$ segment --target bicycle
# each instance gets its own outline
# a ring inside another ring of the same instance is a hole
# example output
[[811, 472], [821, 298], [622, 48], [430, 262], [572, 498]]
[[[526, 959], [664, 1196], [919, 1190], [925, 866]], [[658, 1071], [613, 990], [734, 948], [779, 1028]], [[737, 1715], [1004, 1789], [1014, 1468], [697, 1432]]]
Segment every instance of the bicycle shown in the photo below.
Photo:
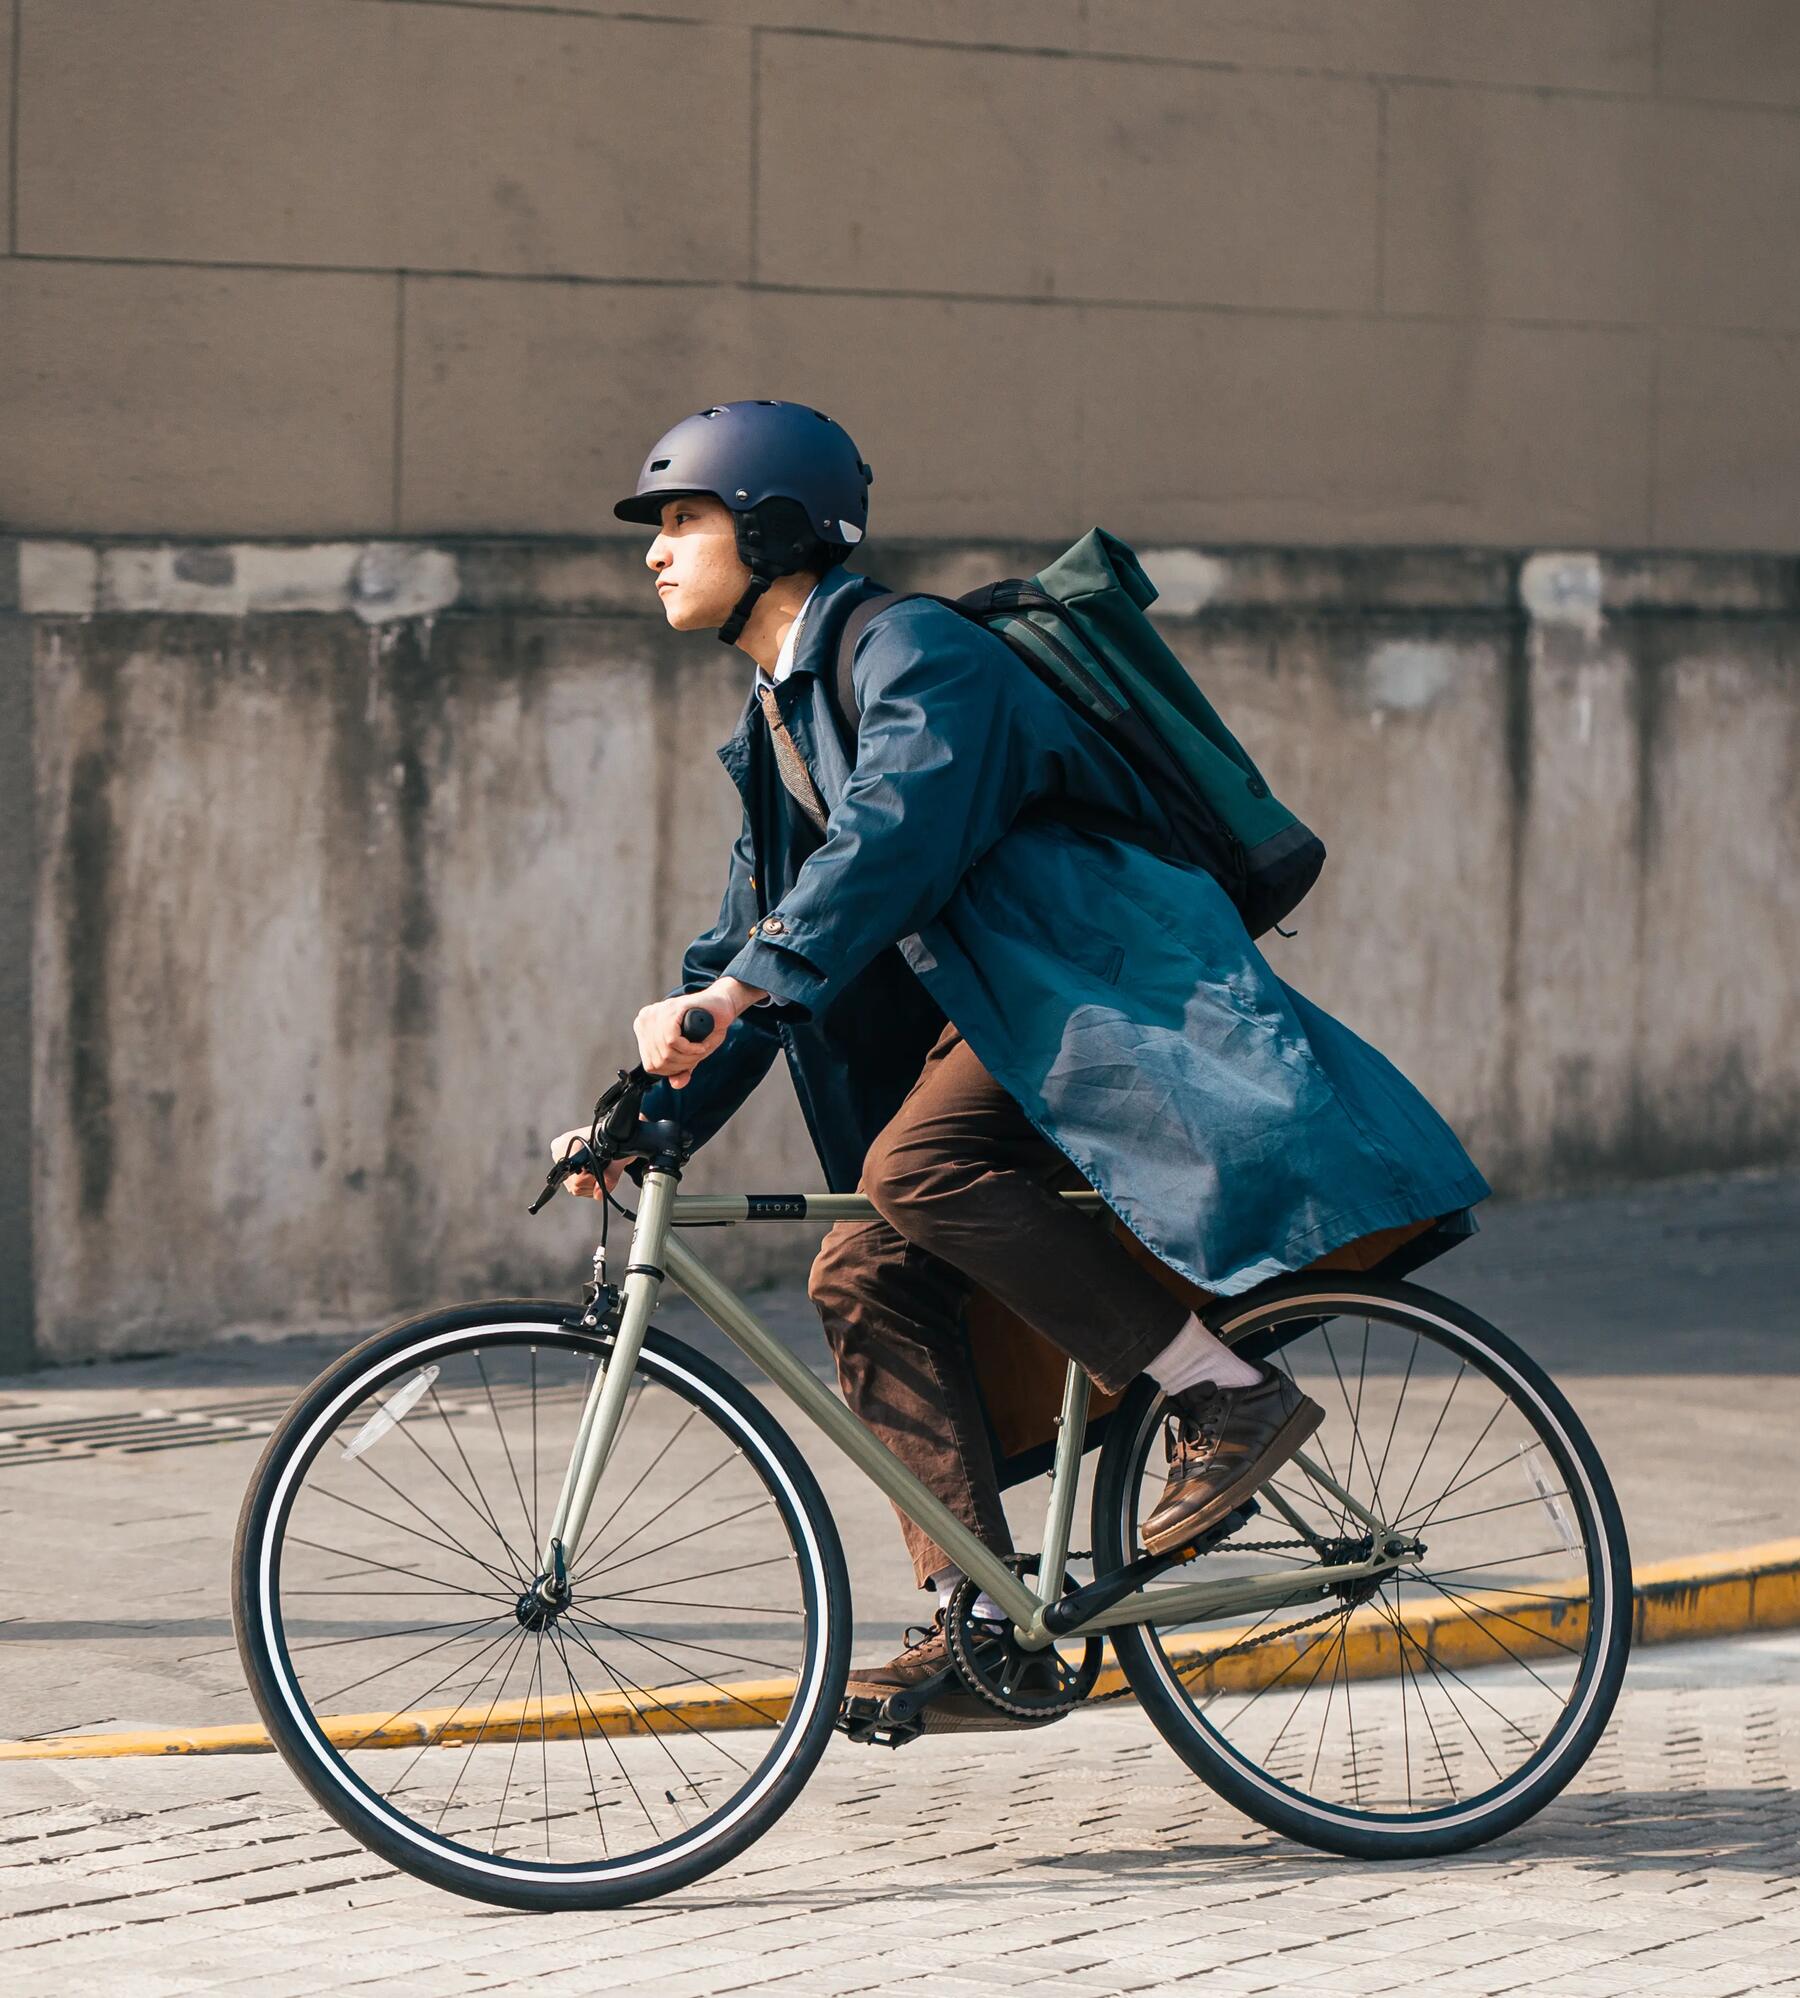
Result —
[[[1176, 1755], [1223, 1797], [1272, 1830], [1340, 1855], [1415, 1858], [1461, 1851], [1517, 1827], [1559, 1792], [1599, 1740], [1622, 1682], [1632, 1626], [1629, 1556], [1620, 1512], [1598, 1453], [1559, 1390], [1509, 1339], [1466, 1309], [1414, 1284], [1323, 1272], [1285, 1277], [1212, 1309], [1212, 1329], [1251, 1357], [1274, 1357], [1333, 1412], [1305, 1449], [1199, 1543], [1157, 1559], [1142, 1552], [1136, 1523], [1160, 1491], [1161, 1394], [1142, 1377], [1111, 1413], [1096, 1469], [1087, 1555], [1069, 1550], [1090, 1400], [1086, 1375], [1069, 1365], [1039, 1555], [1002, 1560], [975, 1539], [678, 1237], [687, 1226], [873, 1217], [861, 1194], [679, 1195], [688, 1148], [676, 1123], [643, 1119], [641, 1066], [600, 1097], [588, 1139], [550, 1169], [535, 1214], [568, 1175], [623, 1159], [639, 1190], [622, 1284], [606, 1280], [606, 1220], [581, 1302], [481, 1301], [393, 1325], [352, 1350], [304, 1390], [271, 1438], [246, 1494], [233, 1558], [233, 1618], [248, 1679], [273, 1742], [317, 1802], [363, 1844], [414, 1875], [479, 1900], [535, 1910], [623, 1906], [692, 1884], [747, 1848], [790, 1807], [835, 1730], [896, 1746], [918, 1734], [923, 1698], [873, 1714], [843, 1709], [852, 1616], [843, 1548], [816, 1481], [787, 1433], [747, 1386], [649, 1321], [669, 1279], [967, 1574], [946, 1616], [956, 1677], [1015, 1724], [1043, 1727], [1094, 1700], [1131, 1693]], [[984, 1589], [1012, 1621], [999, 1626], [973, 1613]], [[1109, 1640], [1122, 1685], [1099, 1692]], [[1258, 1511], [1281, 1533], [1240, 1538]], [[693, 1008], [682, 1031], [700, 1040], [711, 1021]]]

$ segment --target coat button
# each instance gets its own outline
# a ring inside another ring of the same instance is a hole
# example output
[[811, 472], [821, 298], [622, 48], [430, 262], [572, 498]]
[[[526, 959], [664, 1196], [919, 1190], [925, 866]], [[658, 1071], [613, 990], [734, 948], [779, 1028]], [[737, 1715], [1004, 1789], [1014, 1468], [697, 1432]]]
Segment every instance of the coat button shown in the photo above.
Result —
[[760, 926], [763, 932], [767, 934], [781, 934], [785, 932], [785, 923], [777, 916], [769, 916], [762, 919]]
[[1260, 778], [1250, 777], [1247, 781], [1247, 789], [1252, 796], [1259, 799], [1269, 796], [1268, 786]]

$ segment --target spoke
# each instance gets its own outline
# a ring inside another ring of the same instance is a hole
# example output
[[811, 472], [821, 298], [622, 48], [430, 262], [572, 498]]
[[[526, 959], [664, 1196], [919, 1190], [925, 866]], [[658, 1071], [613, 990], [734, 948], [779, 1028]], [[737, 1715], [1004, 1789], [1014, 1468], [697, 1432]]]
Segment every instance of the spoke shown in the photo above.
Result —
[[1347, 1609], [1338, 1627], [1336, 1647], [1337, 1657], [1328, 1691], [1325, 1713], [1308, 1781], [1308, 1793], [1317, 1796], [1316, 1778], [1329, 1723], [1340, 1671], [1347, 1660], [1347, 1630], [1349, 1613]]
[[[612, 1676], [617, 1689], [640, 1721], [644, 1719], [644, 1710], [639, 1708], [633, 1693], [637, 1693], [663, 1711], [674, 1713], [672, 1709], [619, 1671], [610, 1661], [596, 1651], [603, 1668]], [[645, 1731], [661, 1749], [679, 1781], [691, 1791], [704, 1813], [712, 1808], [704, 1793], [677, 1761], [661, 1730], [646, 1726]], [[665, 1792], [673, 1805], [673, 1794]]]
[[[1517, 1451], [1505, 1454], [1479, 1472], [1472, 1475], [1458, 1484], [1453, 1484], [1440, 1494], [1436, 1502], [1441, 1504], [1451, 1497], [1490, 1476], [1497, 1471], [1517, 1462]], [[1395, 1525], [1404, 1524], [1403, 1519], [1396, 1519]]]
[[472, 1641], [477, 1633], [494, 1620], [490, 1618], [471, 1626], [461, 1634], [444, 1638], [393, 1664], [379, 1667], [352, 1680], [315, 1699], [309, 1693], [308, 1702], [315, 1707], [333, 1704], [345, 1694], [380, 1677], [403, 1670], [420, 1659], [456, 1643]]
[[[472, 1662], [479, 1666], [470, 1690], [484, 1678], [494, 1653], [516, 1634], [504, 1630], [474, 1661], [462, 1659], [431, 1686], [409, 1699], [346, 1748], [345, 1753], [358, 1749], [406, 1712], [418, 1708], [444, 1685], [469, 1668]], [[390, 1798], [402, 1788], [412, 1769], [430, 1748], [439, 1744], [451, 1721], [460, 1710], [460, 1695], [458, 1701], [448, 1709], [443, 1719], [402, 1771], [399, 1778], [383, 1795]]]
[[[1411, 1670], [1406, 1657], [1404, 1644], [1397, 1646], [1401, 1672], [1401, 1696], [1400, 1700], [1403, 1738], [1403, 1754], [1407, 1795], [1407, 1807], [1410, 1814], [1414, 1808], [1410, 1758], [1410, 1739], [1406, 1699], [1406, 1686]], [[1389, 1620], [1395, 1621], [1399, 1613], [1400, 1581], [1396, 1575], [1394, 1613]], [[1379, 1590], [1375, 1599], [1386, 1614], [1388, 1605]]]
[[780, 1675], [791, 1669], [784, 1663], [704, 1644], [667, 1632], [650, 1633], [614, 1624], [590, 1609], [585, 1612], [589, 1619], [619, 1637], [631, 1640], [643, 1640], [653, 1635], [663, 1642], [724, 1659], [733, 1663], [754, 1666]]
[[1428, 1572], [1419, 1577], [1457, 1606], [1462, 1614], [1511, 1656], [1562, 1704], [1566, 1704], [1566, 1696], [1549, 1687], [1522, 1656], [1512, 1651], [1496, 1633], [1488, 1629], [1483, 1619], [1490, 1617], [1509, 1624], [1536, 1641], [1546, 1643], [1577, 1659], [1584, 1657], [1586, 1647], [1574, 1647], [1538, 1631], [1503, 1612], [1478, 1605], [1468, 1607], [1473, 1599], [1441, 1586]]
[[[1447, 1785], [1455, 1802], [1460, 1802], [1460, 1796], [1421, 1686], [1414, 1674], [1415, 1691]], [[1401, 1641], [1401, 1656], [1404, 1661], [1406, 1642], [1412, 1641], [1429, 1668], [1436, 1672], [1429, 1656], [1412, 1640], [1402, 1621], [1396, 1620], [1395, 1627]], [[1409, 1768], [1409, 1800], [1410, 1796], [1410, 1772]]]
[[1453, 1379], [1421, 1456], [1401, 1500], [1398, 1516], [1404, 1517], [1408, 1500], [1433, 1446], [1463, 1377], [1467, 1370], [1467, 1362], [1459, 1362], [1458, 1373]]
[[429, 1525], [436, 1527], [454, 1548], [472, 1562], [487, 1568], [501, 1580], [509, 1579], [502, 1570], [497, 1569], [477, 1555], [439, 1518], [427, 1511], [375, 1466], [370, 1456], [366, 1453], [354, 1460]]
[[756, 1614], [800, 1618], [804, 1616], [804, 1610], [793, 1608], [693, 1601], [688, 1599], [668, 1599], [645, 1596], [634, 1592], [627, 1597], [616, 1597], [605, 1595], [590, 1599], [602, 1601], [629, 1600], [634, 1606], [658, 1606], [695, 1607], [746, 1615]]
[[732, 1462], [735, 1450], [724, 1456], [698, 1478], [627, 1535], [596, 1558], [602, 1568], [618, 1565], [617, 1556], [622, 1548], [630, 1545], [632, 1541], [690, 1496]]
[[[1440, 1682], [1444, 1674], [1455, 1680], [1471, 1698], [1491, 1712], [1502, 1726], [1520, 1737], [1535, 1752], [1539, 1744], [1538, 1739], [1514, 1719], [1497, 1707], [1450, 1665], [1446, 1662], [1439, 1665], [1400, 1622], [1395, 1626], [1405, 1642], [1410, 1642]], [[1460, 1708], [1456, 1708], [1459, 1718], [1480, 1747], [1479, 1738], [1475, 1736]], [[1449, 1699], [1447, 1688], [1440, 1687]], [[1489, 1757], [1489, 1767], [1495, 1767]], [[1495, 1776], [1501, 1776], [1496, 1767]], [[1450, 1703], [1455, 1706], [1453, 1698]]]
[[[531, 1537], [534, 1553], [541, 1545], [537, 1526], [539, 1481], [537, 1348], [534, 1344], [530, 1349], [531, 1439], [532, 1453], [531, 1516]], [[548, 1851], [548, 1800], [546, 1794], [546, 1842]], [[541, 1641], [540, 1637], [540, 1667], [541, 1663]]]
[[[1380, 1512], [1379, 1494], [1372, 1462], [1360, 1432], [1360, 1407], [1363, 1394], [1369, 1335], [1368, 1322], [1365, 1318], [1356, 1398], [1353, 1406], [1328, 1330], [1321, 1326], [1321, 1332], [1351, 1425], [1350, 1439], [1347, 1454], [1347, 1470], [1353, 1475], [1355, 1458], [1359, 1447], [1371, 1479], [1371, 1502], [1373, 1510]], [[1344, 1482], [1346, 1491], [1352, 1490], [1348, 1477]]]
[[610, 1851], [588, 1749], [586, 1720], [592, 1716], [592, 1704], [577, 1686], [567, 1654], [556, 1626], [551, 1624], [551, 1635], [553, 1644], [561, 1660], [576, 1710], [577, 1736], [580, 1742], [597, 1825], [602, 1841], [603, 1857], [610, 1858]]
[[[602, 1521], [586, 1531], [585, 1538], [590, 1543], [597, 1542], [621, 1510], [643, 1486], [686, 1428], [699, 1416], [698, 1407], [692, 1407], [635, 1484], [623, 1493]], [[624, 1433], [631, 1422], [643, 1394], [644, 1382], [639, 1378], [631, 1383], [620, 1425], [620, 1434]]]
[[[315, 1496], [329, 1499], [375, 1520], [394, 1531], [418, 1538], [445, 1551], [461, 1555], [504, 1586], [516, 1586], [516, 1580], [457, 1544], [420, 1531], [360, 1503], [326, 1486], [312, 1487]], [[355, 1461], [366, 1463], [366, 1457]]]
[[1434, 1517], [1429, 1516], [1412, 1529], [1415, 1536], [1434, 1524], [1438, 1526], [1547, 1502], [1551, 1498], [1571, 1495], [1567, 1488], [1558, 1488], [1553, 1491], [1466, 1512], [1462, 1514]]
[[[532, 1532], [532, 1512], [526, 1502], [518, 1474], [479, 1349], [474, 1349], [473, 1356], [481, 1379], [484, 1392], [518, 1498], [528, 1533]], [[537, 1552], [536, 1538], [533, 1533], [533, 1552]]]
[[492, 1612], [477, 1618], [435, 1621], [407, 1627], [375, 1631], [363, 1630], [328, 1640], [317, 1640], [289, 1646], [290, 1655], [362, 1642], [380, 1642], [388, 1639], [451, 1629], [472, 1629], [498, 1620]]
[[1434, 1501], [1423, 1519], [1414, 1530], [1420, 1531], [1436, 1517], [1436, 1508], [1446, 1501], [1449, 1493], [1501, 1415], [1511, 1404], [1503, 1395], [1497, 1402], [1496, 1407], [1452, 1474], [1449, 1487]]
[[1497, 1558], [1493, 1560], [1433, 1572], [1439, 1576], [1479, 1574], [1493, 1568], [1515, 1565], [1556, 1555], [1568, 1555], [1569, 1549], [1559, 1546], [1510, 1557]]
[[1344, 1686], [1353, 1783], [1353, 1803], [1356, 1808], [1361, 1809], [1360, 1780], [1351, 1689], [1351, 1674], [1349, 1669], [1346, 1650], [1344, 1678]]
[[467, 1752], [434, 1823], [434, 1830], [441, 1827], [477, 1749], [485, 1739], [487, 1728], [529, 1632], [521, 1626], [516, 1640], [506, 1657], [493, 1697], [480, 1725], [472, 1734]]
[[[476, 1503], [448, 1473], [433, 1455], [413, 1433], [407, 1422], [403, 1418], [393, 1426], [425, 1459], [449, 1487], [470, 1509], [483, 1526], [494, 1532], [516, 1569], [522, 1566], [516, 1551], [487, 1510]], [[435, 1399], [435, 1385], [431, 1391]]]
[[[352, 1560], [366, 1567], [402, 1576], [409, 1580], [431, 1583], [442, 1589], [457, 1591], [484, 1600], [512, 1600], [516, 1593], [514, 1589], [504, 1596], [423, 1574], [417, 1570], [398, 1566], [347, 1550], [324, 1544], [290, 1531], [283, 1535], [283, 1544], [291, 1543], [308, 1547], [336, 1558]], [[397, 1530], [410, 1532], [414, 1530], [400, 1526]], [[344, 1504], [355, 1505], [354, 1501], [343, 1500]], [[355, 1507], [366, 1512], [368, 1508]]]
[[[623, 1562], [613, 1565], [620, 1566], [633, 1565], [710, 1530], [718, 1530], [773, 1504], [772, 1500], [766, 1496], [721, 1520], [707, 1522], [656, 1546], [631, 1555]], [[590, 1581], [610, 1570], [602, 1569], [595, 1571], [585, 1571], [580, 1579]]]
[[[750, 1774], [748, 1766], [702, 1729], [695, 1727], [680, 1710], [659, 1698], [656, 1693], [632, 1682], [636, 1690], [688, 1733], [693, 1734], [703, 1743], [746, 1775]], [[570, 1635], [588, 1651], [617, 1682], [617, 1670], [606, 1661], [579, 1629], [571, 1629]]]
[[[1339, 1637], [1335, 1634], [1320, 1639], [1306, 1650], [1297, 1653], [1295, 1658], [1280, 1676], [1285, 1678], [1285, 1671], [1311, 1655], [1312, 1651], [1317, 1650], [1319, 1655], [1311, 1676], [1298, 1694], [1293, 1707], [1277, 1732], [1271, 1745], [1264, 1753], [1264, 1761], [1272, 1758], [1305, 1700], [1314, 1688], [1326, 1665], [1333, 1662]], [[1260, 1689], [1243, 1711], [1247, 1712], [1262, 1692], [1271, 1689], [1267, 1686]], [[1270, 1685], [1279, 1682], [1279, 1678]]]
[[512, 1598], [493, 1592], [468, 1589], [460, 1585], [443, 1584], [437, 1589], [416, 1589], [379, 1587], [354, 1589], [300, 1588], [296, 1589], [284, 1588], [281, 1592], [283, 1601], [301, 1597], [323, 1597], [346, 1598], [363, 1602], [380, 1602], [408, 1596], [431, 1596], [443, 1592], [452, 1592], [486, 1601], [509, 1602]]
[[490, 1839], [490, 1852], [497, 1857], [499, 1828], [503, 1819], [526, 1717], [530, 1709], [532, 1694], [537, 1685], [541, 1666], [541, 1633], [537, 1633], [538, 1648], [524, 1703], [522, 1704], [499, 1806]]
[[[611, 1734], [602, 1729], [600, 1738], [606, 1743], [621, 1777], [636, 1798], [650, 1828], [652, 1839], [661, 1840], [661, 1830], [647, 1806], [635, 1780], [626, 1768]], [[598, 1651], [571, 1628], [570, 1634], [575, 1636], [612, 1677], [611, 1669]], [[562, 1629], [560, 1622], [554, 1629]], [[567, 1664], [566, 1650], [563, 1656]]]
[[1400, 1414], [1409, 1385], [1421, 1342], [1421, 1334], [1415, 1330], [1412, 1347], [1397, 1398], [1377, 1477], [1386, 1470]]
[[[1265, 1694], [1281, 1684], [1294, 1669], [1318, 1651], [1320, 1655], [1314, 1675], [1315, 1680], [1330, 1654], [1330, 1639], [1322, 1638], [1310, 1646], [1298, 1649], [1279, 1673], [1259, 1686], [1242, 1708], [1216, 1731], [1223, 1737], [1228, 1737], [1232, 1726], [1243, 1719]], [[1302, 1692], [1301, 1698], [1311, 1685], [1311, 1681]], [[1276, 1608], [1289, 1606], [1283, 1603]], [[1276, 1613], [1272, 1609], [1267, 1615]]]
[[[687, 1681], [704, 1685], [728, 1701], [758, 1714], [775, 1726], [781, 1726], [783, 1717], [746, 1699], [739, 1693], [731, 1691], [706, 1675], [659, 1650], [655, 1644], [638, 1637], [638, 1645], [663, 1662]], [[583, 1619], [577, 1612], [571, 1611], [567, 1615], [572, 1621], [572, 1630], [585, 1621], [598, 1630], [613, 1635], [619, 1635], [615, 1628], [601, 1620], [590, 1617]]]
[[[545, 1715], [546, 1697], [542, 1682], [543, 1650], [543, 1634], [541, 1630], [537, 1633], [538, 1643], [538, 1668], [540, 1687], [538, 1706], [545, 1823], [545, 1856], [548, 1863], [551, 1856], [550, 1826], [551, 1820]], [[534, 1460], [534, 1499], [536, 1492]], [[534, 1381], [534, 1413], [535, 1409], [535, 1385]]]
[[[495, 1511], [469, 1459], [440, 1399], [434, 1381], [430, 1390], [431, 1399], [444, 1429], [469, 1475], [486, 1517], [517, 1566], [523, 1569], [525, 1565], [513, 1549], [500, 1525]], [[532, 1565], [535, 1572], [535, 1545]]]

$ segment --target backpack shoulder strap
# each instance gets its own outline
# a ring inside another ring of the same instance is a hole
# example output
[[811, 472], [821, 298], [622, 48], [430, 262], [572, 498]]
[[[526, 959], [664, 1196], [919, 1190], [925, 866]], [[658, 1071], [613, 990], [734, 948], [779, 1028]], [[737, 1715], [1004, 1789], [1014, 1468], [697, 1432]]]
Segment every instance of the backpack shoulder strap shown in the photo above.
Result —
[[990, 592], [1016, 587], [1007, 583], [971, 593], [959, 600], [927, 591], [888, 592], [870, 598], [857, 605], [850, 614], [840, 638], [835, 670], [831, 685], [840, 725], [852, 754], [860, 721], [860, 707], [853, 684], [852, 669], [856, 645], [872, 620], [889, 607], [902, 601], [921, 600], [939, 603], [978, 624], [997, 608], [1011, 608], [1011, 604], [989, 603]]

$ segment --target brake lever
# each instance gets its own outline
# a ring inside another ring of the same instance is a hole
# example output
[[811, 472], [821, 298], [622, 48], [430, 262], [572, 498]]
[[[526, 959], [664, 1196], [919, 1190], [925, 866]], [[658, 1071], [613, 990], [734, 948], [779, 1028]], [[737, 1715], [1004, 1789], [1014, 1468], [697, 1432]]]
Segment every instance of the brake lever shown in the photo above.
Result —
[[[544, 1186], [527, 1211], [531, 1216], [539, 1213], [566, 1179], [585, 1170], [604, 1182], [604, 1158], [598, 1161], [590, 1146], [599, 1139], [604, 1153], [633, 1136], [639, 1120], [642, 1097], [656, 1079], [640, 1063], [629, 1070], [619, 1069], [616, 1081], [597, 1100], [589, 1139], [552, 1164]], [[707, 1040], [713, 1031], [713, 1016], [703, 1008], [689, 1008], [681, 1018], [683, 1037], [695, 1042]], [[625, 1170], [641, 1186], [642, 1162], [634, 1160]]]

